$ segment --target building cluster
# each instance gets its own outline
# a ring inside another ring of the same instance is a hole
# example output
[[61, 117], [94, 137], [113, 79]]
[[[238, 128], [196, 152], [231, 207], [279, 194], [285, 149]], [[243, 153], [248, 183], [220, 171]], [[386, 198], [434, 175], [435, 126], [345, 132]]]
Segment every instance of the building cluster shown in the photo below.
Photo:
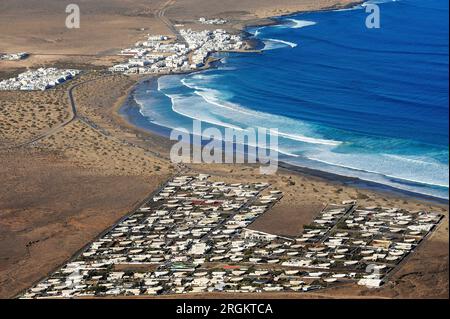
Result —
[[348, 282], [355, 282], [368, 286], [379, 286], [387, 276], [436, 226], [444, 216], [435, 213], [423, 212], [410, 212], [391, 208], [358, 208], [356, 204], [328, 205], [298, 237], [284, 237], [255, 230], [247, 227], [257, 218], [266, 212], [282, 198], [282, 193], [263, 183], [249, 184], [228, 184], [210, 181], [206, 175], [176, 177], [165, 185], [152, 199], [135, 212], [121, 221], [102, 237], [96, 240], [71, 261], [44, 280], [25, 292], [22, 298], [69, 298], [87, 296], [149, 295], [218, 292], [305, 292], [329, 287]]
[[136, 43], [134, 47], [122, 50], [121, 54], [129, 57], [128, 62], [117, 64], [109, 69], [113, 72], [121, 72], [127, 74], [161, 74], [180, 73], [192, 71], [203, 67], [211, 54], [215, 52], [241, 50], [244, 46], [244, 42], [240, 36], [230, 34], [224, 30], [219, 29], [212, 31], [197, 31], [181, 29], [180, 36], [181, 40], [170, 39], [165, 36], [149, 36], [147, 40]]
[[356, 273], [357, 284], [373, 287], [380, 287], [386, 280], [388, 274], [418, 246], [443, 218], [442, 214], [420, 211], [411, 212], [395, 208], [381, 208], [377, 207], [359, 208], [355, 205], [351, 205], [348, 209], [331, 208], [330, 210], [324, 210], [310, 225], [306, 226], [302, 235], [295, 241], [309, 247], [308, 252], [302, 260], [302, 266], [325, 269], [323, 275], [334, 269], [346, 269], [337, 278], [345, 278]]
[[0, 82], [0, 90], [45, 90], [54, 87], [67, 81], [71, 79], [80, 73], [80, 71], [75, 69], [67, 69], [45, 68], [40, 68], [34, 71], [30, 70], [20, 74], [16, 77], [7, 79]]
[[4, 54], [0, 54], [0, 60], [12, 61], [16, 61], [24, 59], [25, 59], [30, 55], [26, 52], [17, 52], [19, 53]]
[[218, 18], [212, 19], [208, 19], [204, 17], [200, 17], [198, 21], [202, 24], [215, 25], [222, 25], [227, 23], [228, 21], [225, 19]]

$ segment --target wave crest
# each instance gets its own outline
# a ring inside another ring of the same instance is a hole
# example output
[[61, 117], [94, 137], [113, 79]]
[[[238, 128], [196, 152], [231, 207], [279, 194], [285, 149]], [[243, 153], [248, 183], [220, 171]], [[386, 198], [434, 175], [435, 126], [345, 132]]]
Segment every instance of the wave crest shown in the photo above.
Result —
[[296, 29], [305, 27], [310, 26], [318, 24], [317, 23], [313, 21], [306, 20], [288, 19], [292, 24], [291, 23], [290, 28]]
[[263, 40], [265, 47], [264, 45], [263, 51], [273, 50], [282, 48], [289, 47], [294, 48], [298, 46], [298, 44], [291, 42], [279, 39], [265, 39]]

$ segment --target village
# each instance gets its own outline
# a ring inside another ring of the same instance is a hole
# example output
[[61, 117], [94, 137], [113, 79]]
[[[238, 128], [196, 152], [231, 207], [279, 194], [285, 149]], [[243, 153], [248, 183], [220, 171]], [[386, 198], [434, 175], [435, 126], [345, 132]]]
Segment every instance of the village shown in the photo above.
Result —
[[[180, 35], [184, 38], [183, 43], [162, 35], [149, 35], [146, 41], [137, 42], [135, 47], [121, 50], [120, 55], [128, 57], [127, 61], [110, 67], [108, 71], [128, 74], [154, 74], [158, 75], [190, 72], [204, 68], [213, 52], [229, 52], [243, 50], [245, 45], [241, 37], [237, 35], [232, 35], [223, 30], [205, 31], [196, 32], [190, 29], [180, 29]], [[22, 73], [15, 77], [0, 81], [0, 90], [44, 90], [52, 88], [78, 75], [81, 71], [72, 69], [62, 70], [54, 68], [40, 68]]]
[[389, 275], [418, 247], [440, 222], [444, 215], [422, 211], [409, 212], [397, 208], [375, 207], [360, 208], [355, 201], [327, 205], [298, 236], [290, 237], [262, 232], [248, 227], [259, 217], [268, 211], [283, 198], [282, 192], [265, 183], [231, 184], [210, 180], [210, 176], [201, 174], [196, 176], [177, 176], [165, 184], [153, 197], [137, 210], [124, 218], [98, 238], [58, 270], [19, 296], [23, 298], [59, 298], [133, 296], [148, 296], [218, 292], [235, 293], [294, 292], [303, 293], [347, 283], [353, 283], [373, 288], [379, 287], [389, 280]]
[[33, 71], [30, 70], [20, 74], [16, 77], [11, 78], [1, 81], [0, 82], [0, 90], [23, 90], [27, 91], [34, 90], [44, 90], [52, 88], [69, 80], [73, 78], [81, 72], [80, 70], [72, 69], [41, 68]]
[[[140, 74], [159, 75], [185, 73], [203, 69], [207, 67], [212, 54], [218, 52], [239, 52], [248, 50], [248, 46], [240, 35], [233, 35], [222, 29], [198, 31], [194, 31], [190, 29], [180, 29], [176, 37], [171, 37], [163, 35], [147, 35], [147, 40], [138, 42], [132, 47], [121, 50], [120, 55], [127, 58], [125, 62], [114, 65], [107, 70], [125, 74]], [[81, 71], [72, 69], [40, 68], [36, 70], [30, 70], [20, 74], [18, 76], [0, 81], [0, 90], [25, 90], [25, 91], [50, 89], [78, 75]], [[30, 55], [25, 52], [0, 55], [1, 60], [17, 61], [26, 58]], [[213, 19], [199, 18], [199, 24], [223, 24], [228, 21], [221, 19]]]
[[120, 72], [126, 74], [165, 74], [190, 72], [204, 68], [207, 63], [209, 57], [216, 52], [232, 52], [245, 50], [246, 45], [243, 39], [238, 35], [233, 35], [222, 29], [198, 31], [194, 31], [190, 29], [179, 29], [179, 38], [171, 38], [161, 35], [149, 35], [146, 41], [137, 42], [134, 47], [125, 49], [121, 51], [121, 55], [130, 56], [127, 62], [114, 65], [109, 70], [113, 72]]

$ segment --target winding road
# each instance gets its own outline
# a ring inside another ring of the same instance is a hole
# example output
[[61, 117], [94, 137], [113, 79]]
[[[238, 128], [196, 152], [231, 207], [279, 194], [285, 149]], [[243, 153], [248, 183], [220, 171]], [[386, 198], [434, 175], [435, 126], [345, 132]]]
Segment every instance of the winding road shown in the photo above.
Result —
[[[75, 101], [73, 95], [73, 90], [84, 84], [98, 80], [98, 78], [87, 80], [73, 85], [68, 88], [69, 110], [71, 114], [69, 119], [50, 128], [27, 141], [18, 144], [5, 146], [0, 147], [0, 150], [14, 149], [30, 145], [54, 134], [73, 122], [78, 119], [104, 136], [112, 138], [112, 136], [105, 133], [101, 130], [89, 120], [78, 115]], [[175, 0], [167, 0], [155, 13], [155, 17], [162, 21], [176, 37], [178, 41], [185, 41], [169, 19], [165, 17], [166, 10], [177, 1]], [[161, 154], [148, 151], [154, 155], [160, 156]], [[134, 146], [128, 142], [121, 141], [119, 142]], [[104, 76], [114, 76], [112, 74]]]
[[18, 144], [10, 146], [2, 147], [0, 149], [11, 149], [18, 148], [30, 145], [52, 135], [59, 131], [77, 119], [77, 111], [76, 106], [73, 95], [73, 90], [78, 87], [84, 84], [97, 80], [98, 79], [90, 79], [73, 85], [69, 87], [68, 92], [68, 96], [70, 107], [69, 106], [70, 117], [69, 119], [52, 127], [46, 131], [40, 134], [25, 142]]

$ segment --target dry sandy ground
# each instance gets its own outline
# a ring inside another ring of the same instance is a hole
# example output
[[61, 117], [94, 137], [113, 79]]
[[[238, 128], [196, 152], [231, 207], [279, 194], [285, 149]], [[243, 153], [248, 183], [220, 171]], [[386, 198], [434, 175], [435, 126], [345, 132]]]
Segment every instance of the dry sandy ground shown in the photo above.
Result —
[[0, 197], [0, 298], [12, 297], [19, 291], [26, 288], [52, 270], [125, 214], [137, 203], [146, 197], [164, 178], [159, 175], [149, 177], [108, 175], [81, 169], [73, 165], [65, 158], [57, 155], [31, 150], [24, 150], [8, 153], [0, 152], [0, 175], [2, 179], [2, 191]]
[[[74, 91], [79, 117], [73, 122], [30, 146], [0, 151], [0, 174], [4, 191], [0, 195], [0, 234], [1, 238], [0, 281], [0, 297], [11, 297], [45, 275], [125, 214], [177, 169], [166, 160], [169, 141], [133, 128], [115, 113], [137, 79], [120, 76], [106, 76], [99, 71], [85, 74], [73, 83], [82, 83]], [[228, 165], [193, 165], [189, 168], [192, 173], [204, 172], [213, 175], [212, 179], [230, 182], [270, 182], [273, 188], [284, 191], [284, 198], [271, 211], [253, 224], [253, 228], [286, 235], [295, 235], [312, 219], [321, 205], [355, 198], [363, 205], [377, 205], [403, 208], [436, 210], [445, 214], [446, 218], [432, 237], [395, 276], [393, 282], [380, 290], [369, 290], [359, 287], [343, 287], [307, 295], [295, 294], [281, 295], [277, 297], [406, 297], [448, 297], [448, 207], [415, 200], [407, 197], [382, 194], [346, 186], [337, 181], [332, 182], [321, 178], [283, 170], [272, 176], [260, 175], [258, 166]], [[37, 121], [46, 121], [44, 114], [37, 112], [40, 104], [36, 103], [27, 108], [29, 112], [37, 114]], [[11, 136], [22, 140], [29, 137], [16, 132]], [[7, 120], [12, 116], [0, 114], [0, 122]], [[56, 115], [64, 109], [60, 105], [53, 110]], [[275, 297], [264, 294], [251, 297]], [[67, 97], [65, 107], [69, 107]]]
[[[0, 195], [0, 297], [11, 297], [47, 274], [144, 199], [177, 169], [166, 160], [169, 142], [160, 137], [142, 132], [126, 123], [115, 113], [137, 79], [120, 76], [107, 76], [97, 71], [89, 72], [57, 89], [45, 92], [0, 92], [0, 180], [2, 184]], [[281, 171], [275, 176], [261, 176], [255, 167], [229, 165], [199, 165], [190, 167], [192, 172], [205, 172], [213, 174], [214, 178], [230, 182], [266, 181], [284, 192], [283, 200], [269, 213], [253, 224], [255, 228], [282, 234], [295, 234], [314, 216], [316, 205], [356, 198], [363, 205], [377, 205], [417, 209], [437, 210], [444, 213], [446, 218], [437, 231], [394, 277], [393, 282], [378, 290], [349, 286], [306, 295], [241, 295], [237, 297], [416, 297], [448, 297], [448, 206], [440, 206], [407, 198], [362, 190], [304, 174]], [[17, 72], [20, 67], [57, 61], [66, 65], [84, 66], [90, 70], [93, 63], [98, 65], [107, 64], [116, 58], [107, 54], [132, 43], [148, 32], [162, 33], [169, 32], [162, 22], [154, 18], [154, 11], [162, 8], [166, 1], [114, 0], [79, 1], [82, 8], [82, 28], [78, 31], [64, 29], [64, 8], [67, 1], [5, 0], [0, 2], [0, 51], [16, 51], [23, 50], [54, 55], [39, 55], [18, 63], [0, 62], [0, 72]], [[190, 23], [200, 15], [223, 16], [233, 20], [233, 26], [237, 27], [271, 15], [294, 11], [322, 8], [350, 1], [312, 0], [289, 0], [271, 1], [267, 0], [237, 1], [178, 0], [170, 2], [166, 14], [171, 20]], [[77, 83], [83, 83], [73, 91], [79, 115], [77, 119], [66, 126], [61, 125], [72, 116], [68, 103], [67, 88]], [[52, 133], [33, 144], [18, 148], [4, 148], [25, 142], [45, 132]], [[71, 56], [66, 54], [95, 54], [95, 57]], [[236, 297], [231, 295], [207, 295], [211, 297]], [[140, 32], [141, 26], [149, 29]]]
[[154, 11], [167, 0], [154, 0], [150, 1], [140, 0], [127, 1], [117, 0], [76, 1], [81, 10], [80, 29], [68, 29], [65, 25], [67, 14], [65, 10], [67, 5], [75, 1], [47, 0], [5, 0], [0, 2], [0, 52], [9, 52], [26, 51], [33, 54], [29, 59], [18, 62], [0, 62], [0, 70], [9, 71], [18, 67], [23, 67], [45, 65], [59, 61], [79, 64], [110, 65], [115, 58], [110, 56], [140, 40], [148, 33], [169, 33], [167, 27], [159, 20], [154, 17]]
[[[16, 105], [27, 104], [16, 111], [0, 112], [0, 123], [17, 123], [17, 127], [3, 130], [0, 153], [0, 178], [2, 185], [0, 196], [0, 297], [12, 297], [54, 269], [117, 220], [130, 211], [168, 178], [170, 173], [169, 164], [146, 150], [132, 143], [132, 134], [124, 131], [120, 134], [117, 127], [110, 131], [106, 121], [103, 127], [84, 117], [83, 109], [101, 109], [107, 105], [112, 109], [116, 101], [125, 94], [133, 82], [126, 78], [118, 84], [114, 76], [98, 83], [90, 81], [74, 90], [74, 99], [80, 107], [80, 117], [66, 126], [59, 127], [69, 109], [67, 94], [68, 85], [65, 89], [43, 92], [32, 92], [16, 96]], [[24, 141], [40, 133], [47, 128], [51, 132], [55, 127], [59, 129], [34, 144], [18, 148], [5, 148], [12, 141]], [[103, 77], [94, 73], [84, 75], [69, 85]], [[35, 130], [21, 117], [35, 119], [30, 123], [38, 123]], [[54, 103], [55, 96], [59, 97], [58, 103]], [[39, 111], [44, 105], [46, 112]]]
[[217, 17], [227, 19], [237, 30], [250, 23], [254, 23], [258, 20], [297, 12], [318, 10], [336, 8], [347, 6], [361, 1], [355, 0], [279, 0], [275, 1], [271, 0], [232, 0], [222, 1], [200, 0], [178, 0], [167, 9], [166, 16], [174, 22], [184, 24], [189, 24], [195, 22], [201, 17]]
[[[21, 143], [59, 123], [67, 119], [70, 115], [67, 108], [67, 99], [64, 91], [60, 89], [51, 91], [37, 92], [0, 91], [0, 116], [2, 120], [0, 123], [0, 147], [13, 144]], [[35, 112], [30, 112], [31, 108]]]
[[17, 62], [0, 61], [0, 76], [7, 77], [21, 68], [42, 66], [59, 62], [80, 67], [93, 66], [108, 66], [123, 59], [115, 55], [123, 48], [129, 47], [149, 33], [172, 35], [171, 31], [163, 21], [157, 17], [157, 13], [163, 11], [171, 22], [183, 21], [189, 23], [201, 16], [213, 17], [222, 16], [230, 19], [231, 23], [227, 28], [241, 28], [248, 23], [253, 23], [258, 19], [292, 12], [346, 5], [356, 0], [234, 0], [221, 1], [203, 0], [98, 0], [92, 1], [82, 0], [76, 1], [80, 8], [81, 16], [79, 29], [68, 29], [64, 26], [67, 15], [65, 11], [67, 5], [75, 1], [66, 0], [1, 0], [0, 8], [0, 52], [11, 52], [26, 51], [33, 54], [29, 59]]

